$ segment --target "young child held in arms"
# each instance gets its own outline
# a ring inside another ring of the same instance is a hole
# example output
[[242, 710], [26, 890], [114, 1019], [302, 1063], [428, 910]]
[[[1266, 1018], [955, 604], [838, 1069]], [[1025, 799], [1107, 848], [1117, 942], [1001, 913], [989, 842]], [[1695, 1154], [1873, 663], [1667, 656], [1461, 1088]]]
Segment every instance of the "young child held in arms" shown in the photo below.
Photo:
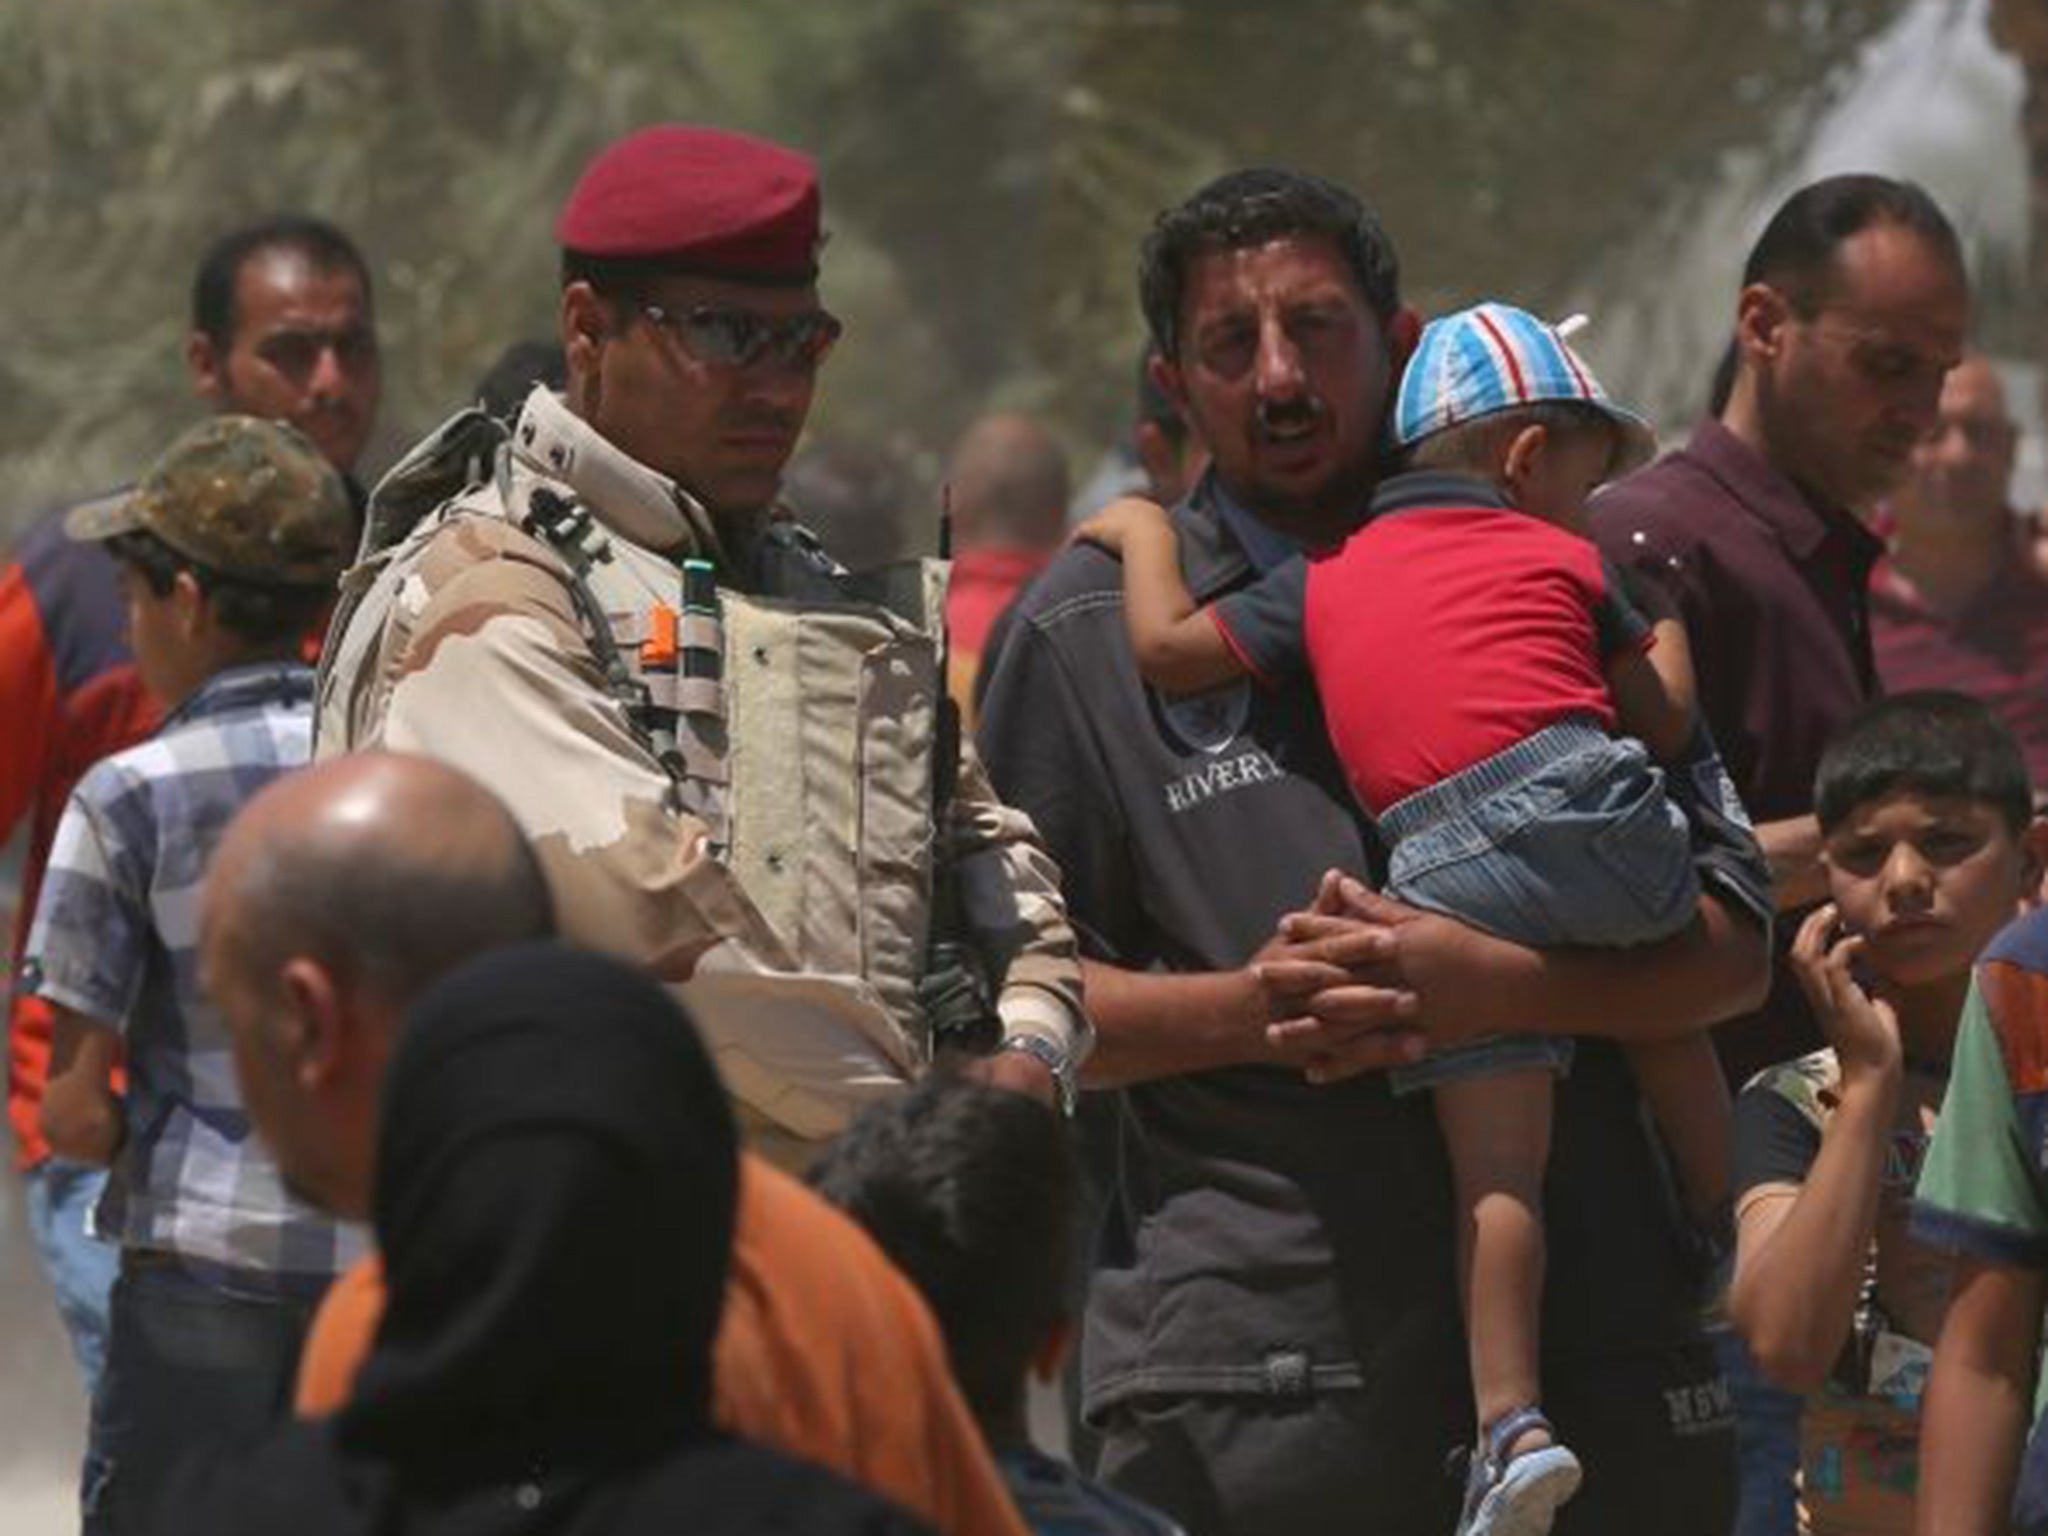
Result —
[[[1556, 329], [1515, 308], [1490, 302], [1430, 324], [1395, 399], [1394, 438], [1407, 470], [1381, 484], [1365, 525], [1336, 550], [1289, 561], [1200, 610], [1179, 574], [1177, 538], [1163, 508], [1138, 500], [1117, 501], [1078, 531], [1122, 557], [1129, 628], [1139, 670], [1154, 687], [1190, 693], [1246, 676], [1271, 685], [1309, 670], [1350, 784], [1390, 849], [1387, 894], [1530, 945], [1635, 945], [1665, 938], [1694, 920], [1699, 893], [1685, 816], [1667, 800], [1656, 760], [1680, 760], [1695, 734], [1692, 674], [1681, 627], [1650, 624], [1623, 598], [1616, 575], [1584, 537], [1584, 504], [1595, 486], [1649, 458], [1654, 438], [1643, 421], [1614, 405]], [[1544, 1245], [1540, 1201], [1550, 1135], [1552, 1077], [1568, 1068], [1570, 1041], [1530, 1034], [1455, 1045], [1391, 1075], [1396, 1094], [1431, 1089], [1459, 1203], [1459, 1265], [1479, 1430], [1459, 1536], [1544, 1532], [1582, 1471], [1540, 1410], [1538, 1355]], [[1629, 1051], [1698, 1219], [1712, 1221], [1725, 1201], [1728, 1111], [1711, 1045], [1703, 1035]]]
[[1830, 744], [1819, 763], [1814, 797], [1830, 901], [1805, 920], [1791, 962], [1830, 1046], [1760, 1073], [1739, 1095], [1735, 1112], [1736, 1266], [1728, 1310], [1767, 1378], [1807, 1396], [1801, 1429], [1801, 1530], [1824, 1536], [1885, 1536], [1913, 1531], [1921, 1398], [1930, 1352], [1951, 1299], [1952, 1261], [1908, 1232], [1914, 1183], [1948, 1087], [1950, 1061], [1976, 956], [2015, 915], [2038, 879], [2026, 766], [2015, 742], [1981, 703], [1955, 693], [1898, 694], [1864, 708]]

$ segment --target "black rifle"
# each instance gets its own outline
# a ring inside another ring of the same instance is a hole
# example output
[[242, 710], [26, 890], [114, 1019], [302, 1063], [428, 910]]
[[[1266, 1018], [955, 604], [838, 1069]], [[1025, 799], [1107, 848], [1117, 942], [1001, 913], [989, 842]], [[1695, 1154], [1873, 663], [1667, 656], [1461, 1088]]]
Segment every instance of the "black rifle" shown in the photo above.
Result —
[[[961, 715], [948, 686], [950, 635], [940, 623], [932, 785], [932, 810], [935, 844], [931, 914], [926, 963], [917, 988], [934, 1055], [942, 1051], [987, 1054], [1000, 1044], [1001, 1028], [985, 960], [969, 935], [957, 868], [948, 855], [950, 814], [957, 783], [961, 738]], [[941, 503], [938, 558], [951, 559], [950, 493]]]

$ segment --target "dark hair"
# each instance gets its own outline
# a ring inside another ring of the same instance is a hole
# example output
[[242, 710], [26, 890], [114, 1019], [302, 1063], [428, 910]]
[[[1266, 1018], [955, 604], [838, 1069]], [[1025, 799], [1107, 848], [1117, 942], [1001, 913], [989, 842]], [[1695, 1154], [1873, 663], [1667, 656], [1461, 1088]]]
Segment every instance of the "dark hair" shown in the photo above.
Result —
[[903, 559], [911, 546], [905, 526], [907, 508], [915, 504], [904, 464], [875, 442], [813, 433], [790, 461], [783, 475], [782, 495], [804, 526], [814, 534], [834, 558], [853, 571], [870, 570]]
[[1709, 417], [1718, 419], [1726, 409], [1731, 398], [1741, 356], [1740, 346], [1732, 335], [1723, 350], [1710, 377], [1705, 414]]
[[1960, 272], [1964, 266], [1960, 243], [1951, 223], [1933, 198], [1917, 184], [1869, 174], [1849, 174], [1823, 178], [1795, 192], [1774, 214], [1749, 254], [1742, 276], [1743, 286], [1762, 282], [1784, 294], [1796, 312], [1809, 318], [1822, 304], [1836, 252], [1845, 241], [1880, 223], [1895, 225], [1918, 234]]
[[508, 420], [517, 415], [535, 385], [542, 384], [559, 391], [566, 380], [566, 360], [562, 346], [554, 340], [528, 339], [511, 342], [494, 360], [474, 388], [479, 407], [494, 418]]
[[1601, 432], [1618, 448], [1621, 437], [1612, 419], [1598, 408], [1579, 401], [1540, 401], [1491, 412], [1430, 434], [1408, 447], [1403, 467], [1472, 474], [1491, 479], [1498, 471], [1500, 457], [1508, 440], [1529, 426], [1543, 426], [1552, 436], [1563, 437]]
[[213, 604], [221, 623], [252, 647], [286, 646], [305, 634], [334, 596], [327, 585], [270, 585], [230, 578], [187, 557], [147, 530], [136, 530], [108, 538], [106, 546], [111, 557], [135, 569], [156, 596], [167, 596], [179, 571], [189, 571]]
[[1161, 213], [1141, 246], [1139, 280], [1141, 306], [1159, 353], [1170, 359], [1177, 357], [1182, 308], [1189, 268], [1199, 254], [1254, 246], [1289, 235], [1323, 236], [1335, 243], [1355, 276], [1364, 299], [1383, 325], [1399, 310], [1398, 265], [1393, 247], [1373, 210], [1347, 189], [1317, 176], [1278, 168], [1250, 168], [1229, 173], [1208, 183], [1182, 203]]
[[586, 283], [601, 298], [615, 304], [636, 306], [648, 300], [656, 283], [664, 278], [698, 276], [766, 288], [807, 287], [816, 281], [815, 274], [767, 275], [749, 272], [714, 272], [671, 257], [600, 257], [564, 247], [560, 259], [560, 286], [565, 288], [578, 281]]
[[1140, 425], [1149, 424], [1157, 428], [1176, 449], [1187, 440], [1188, 430], [1185, 420], [1172, 400], [1159, 386], [1152, 374], [1152, 361], [1158, 354], [1153, 344], [1148, 340], [1140, 355], [1137, 372], [1136, 423]]
[[1982, 701], [1952, 691], [1928, 690], [1891, 695], [1863, 707], [1830, 739], [1816, 771], [1814, 808], [1823, 834], [1831, 833], [1859, 807], [1896, 790], [1979, 801], [1994, 807], [2015, 837], [2023, 834], [2033, 818], [2032, 790], [2025, 758], [2012, 735]]
[[945, 1077], [932, 1077], [899, 1099], [870, 1108], [824, 1155], [809, 1175], [819, 1193], [854, 1217], [923, 1293], [940, 1325], [962, 1391], [984, 1427], [1016, 1410], [1032, 1355], [1055, 1325], [1067, 1316], [1076, 1177], [1064, 1123], [1051, 1110], [1021, 1094]]
[[603, 258], [565, 249], [561, 252], [560, 271], [561, 286], [565, 289], [575, 282], [585, 282], [601, 298], [616, 304], [635, 305], [645, 301], [658, 280], [673, 270], [670, 264], [647, 258]]
[[373, 302], [372, 276], [358, 247], [337, 225], [316, 216], [296, 213], [278, 213], [223, 235], [203, 255], [192, 286], [192, 328], [208, 337], [217, 349], [231, 346], [236, 322], [234, 306], [238, 278], [245, 264], [260, 251], [294, 250], [323, 272], [352, 272], [359, 281], [366, 308]]

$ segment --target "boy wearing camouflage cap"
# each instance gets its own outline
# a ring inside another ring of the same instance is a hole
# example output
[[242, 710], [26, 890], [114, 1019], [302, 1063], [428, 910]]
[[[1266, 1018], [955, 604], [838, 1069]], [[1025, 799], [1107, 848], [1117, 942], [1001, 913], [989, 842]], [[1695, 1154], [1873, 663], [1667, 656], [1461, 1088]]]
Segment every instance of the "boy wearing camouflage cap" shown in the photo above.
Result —
[[[84, 1499], [88, 1533], [129, 1531], [148, 1513], [166, 1474], [190, 1446], [262, 1428], [283, 1404], [310, 1309], [337, 1270], [360, 1251], [357, 1236], [292, 1197], [248, 1127], [223, 1022], [198, 989], [194, 916], [202, 876], [220, 834], [248, 797], [310, 756], [313, 674], [299, 653], [352, 549], [355, 519], [344, 485], [309, 440], [288, 426], [230, 414], [181, 435], [127, 499], [82, 507], [65, 524], [72, 539], [104, 543], [117, 563], [138, 668], [167, 714], [157, 735], [96, 765], [77, 785], [59, 825], [25, 956], [24, 988], [52, 1005], [56, 1031], [42, 1126], [57, 1154], [113, 1170], [93, 1220], [98, 1235], [121, 1246], [106, 1370], [93, 1404], [93, 1438], [107, 1465]], [[126, 1095], [116, 1093], [117, 1063], [126, 1066]]]

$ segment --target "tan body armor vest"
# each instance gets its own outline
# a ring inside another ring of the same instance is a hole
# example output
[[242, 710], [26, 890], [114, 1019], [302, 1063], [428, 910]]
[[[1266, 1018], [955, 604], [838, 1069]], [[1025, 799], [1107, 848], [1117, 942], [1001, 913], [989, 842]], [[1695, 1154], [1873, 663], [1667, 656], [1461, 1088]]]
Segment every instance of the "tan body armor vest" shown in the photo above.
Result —
[[[882, 575], [915, 605], [916, 619], [883, 604], [814, 602], [717, 589], [715, 616], [684, 613], [682, 572], [669, 560], [613, 538], [611, 559], [591, 562], [585, 578], [633, 685], [649, 700], [637, 721], [661, 751], [671, 739], [680, 808], [704, 821], [721, 856], [803, 970], [865, 977], [901, 1034], [902, 1064], [914, 1073], [930, 1059], [916, 992], [927, 948], [936, 852], [932, 774], [941, 674], [944, 566], [925, 560]], [[683, 675], [686, 652], [716, 647], [717, 681]], [[675, 615], [676, 644], [667, 641], [664, 610]]]
[[[909, 1081], [930, 1061], [931, 1044], [917, 997], [932, 919], [936, 853], [932, 772], [943, 676], [944, 563], [922, 560], [850, 579], [794, 524], [770, 532], [803, 595], [750, 594], [693, 579], [684, 566], [603, 526], [566, 486], [515, 457], [497, 425], [467, 412], [426, 441], [377, 488], [360, 562], [345, 578], [326, 663], [340, 685], [323, 689], [321, 738], [332, 745], [357, 743], [363, 718], [376, 716], [374, 652], [413, 559], [454, 519], [474, 516], [522, 530], [534, 557], [561, 570], [609, 690], [673, 783], [676, 810], [696, 820], [800, 972], [839, 978], [878, 1004], [888, 1026], [860, 1025], [895, 1075]], [[852, 1075], [873, 1082], [881, 1065], [847, 1058]]]

